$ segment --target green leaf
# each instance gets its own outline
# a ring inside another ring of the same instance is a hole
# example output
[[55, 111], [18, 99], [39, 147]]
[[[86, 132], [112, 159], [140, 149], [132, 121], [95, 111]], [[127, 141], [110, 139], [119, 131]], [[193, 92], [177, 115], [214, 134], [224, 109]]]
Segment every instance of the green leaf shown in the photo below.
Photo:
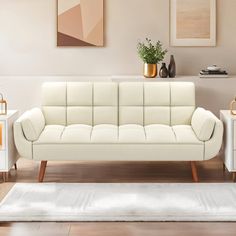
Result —
[[164, 51], [162, 48], [162, 43], [159, 41], [155, 42], [157, 43], [152, 43], [152, 40], [148, 38], [147, 37], [145, 42], [139, 42], [137, 46], [137, 50], [140, 58], [142, 59], [144, 63], [153, 64], [157, 64], [163, 60], [167, 52], [166, 48]]

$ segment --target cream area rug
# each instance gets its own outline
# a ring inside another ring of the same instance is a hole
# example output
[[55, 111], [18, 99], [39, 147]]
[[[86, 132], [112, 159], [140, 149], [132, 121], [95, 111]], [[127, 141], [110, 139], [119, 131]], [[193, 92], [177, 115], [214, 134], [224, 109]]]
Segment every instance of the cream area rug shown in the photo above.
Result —
[[66, 184], [54, 183], [30, 184], [16, 183], [0, 204], [0, 221], [105, 221], [236, 221], [236, 184], [131, 184]]

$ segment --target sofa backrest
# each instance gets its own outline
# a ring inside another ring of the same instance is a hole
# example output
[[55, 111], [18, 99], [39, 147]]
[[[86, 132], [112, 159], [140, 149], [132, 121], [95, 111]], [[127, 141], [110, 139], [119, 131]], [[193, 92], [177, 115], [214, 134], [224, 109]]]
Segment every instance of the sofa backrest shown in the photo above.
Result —
[[195, 108], [195, 87], [193, 83], [189, 82], [124, 82], [120, 83], [110, 82], [52, 82], [43, 84], [42, 95], [42, 109], [45, 116], [46, 124], [66, 125], [79, 124], [95, 125], [104, 124], [122, 125], [129, 124], [149, 125], [154, 124], [177, 125], [189, 125]]

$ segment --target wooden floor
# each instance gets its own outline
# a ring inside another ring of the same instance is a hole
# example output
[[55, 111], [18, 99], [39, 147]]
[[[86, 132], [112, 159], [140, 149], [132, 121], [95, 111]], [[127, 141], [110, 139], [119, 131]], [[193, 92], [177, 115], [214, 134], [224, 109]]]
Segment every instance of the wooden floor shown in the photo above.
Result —
[[[165, 236], [169, 235], [180, 236], [195, 236], [199, 235], [203, 236], [218, 235], [231, 236], [236, 235], [236, 223], [175, 223], [171, 222], [163, 223], [154, 222], [146, 223], [75, 223], [58, 223], [0, 223], [0, 236], [42, 236], [73, 236], [77, 235], [86, 236], [144, 236], [159, 236], [157, 235]], [[191, 171], [189, 163], [181, 162], [161, 162], [163, 163], [141, 162], [137, 163], [131, 162], [99, 162], [87, 163], [83, 162], [71, 163], [57, 163], [49, 162], [46, 172], [44, 182], [67, 182], [94, 183], [121, 182], [125, 183], [129, 182], [133, 183], [138, 182], [151, 182], [155, 183], [180, 182], [184, 183], [192, 181]], [[14, 184], [16, 182], [37, 182], [39, 163], [22, 159], [18, 161], [18, 171], [12, 170], [7, 183], [1, 183], [1, 175], [0, 178], [0, 200], [4, 197]], [[197, 163], [200, 182], [206, 183], [213, 182], [232, 182], [232, 175], [227, 172], [223, 172], [222, 163], [218, 157], [210, 161]]]

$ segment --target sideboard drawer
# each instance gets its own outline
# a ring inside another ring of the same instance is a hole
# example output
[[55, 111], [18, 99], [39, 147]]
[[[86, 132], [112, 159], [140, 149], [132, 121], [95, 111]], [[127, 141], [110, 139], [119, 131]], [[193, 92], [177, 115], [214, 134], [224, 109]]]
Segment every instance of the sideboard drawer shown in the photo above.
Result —
[[5, 170], [6, 168], [6, 152], [4, 151], [0, 151], [0, 170]]

